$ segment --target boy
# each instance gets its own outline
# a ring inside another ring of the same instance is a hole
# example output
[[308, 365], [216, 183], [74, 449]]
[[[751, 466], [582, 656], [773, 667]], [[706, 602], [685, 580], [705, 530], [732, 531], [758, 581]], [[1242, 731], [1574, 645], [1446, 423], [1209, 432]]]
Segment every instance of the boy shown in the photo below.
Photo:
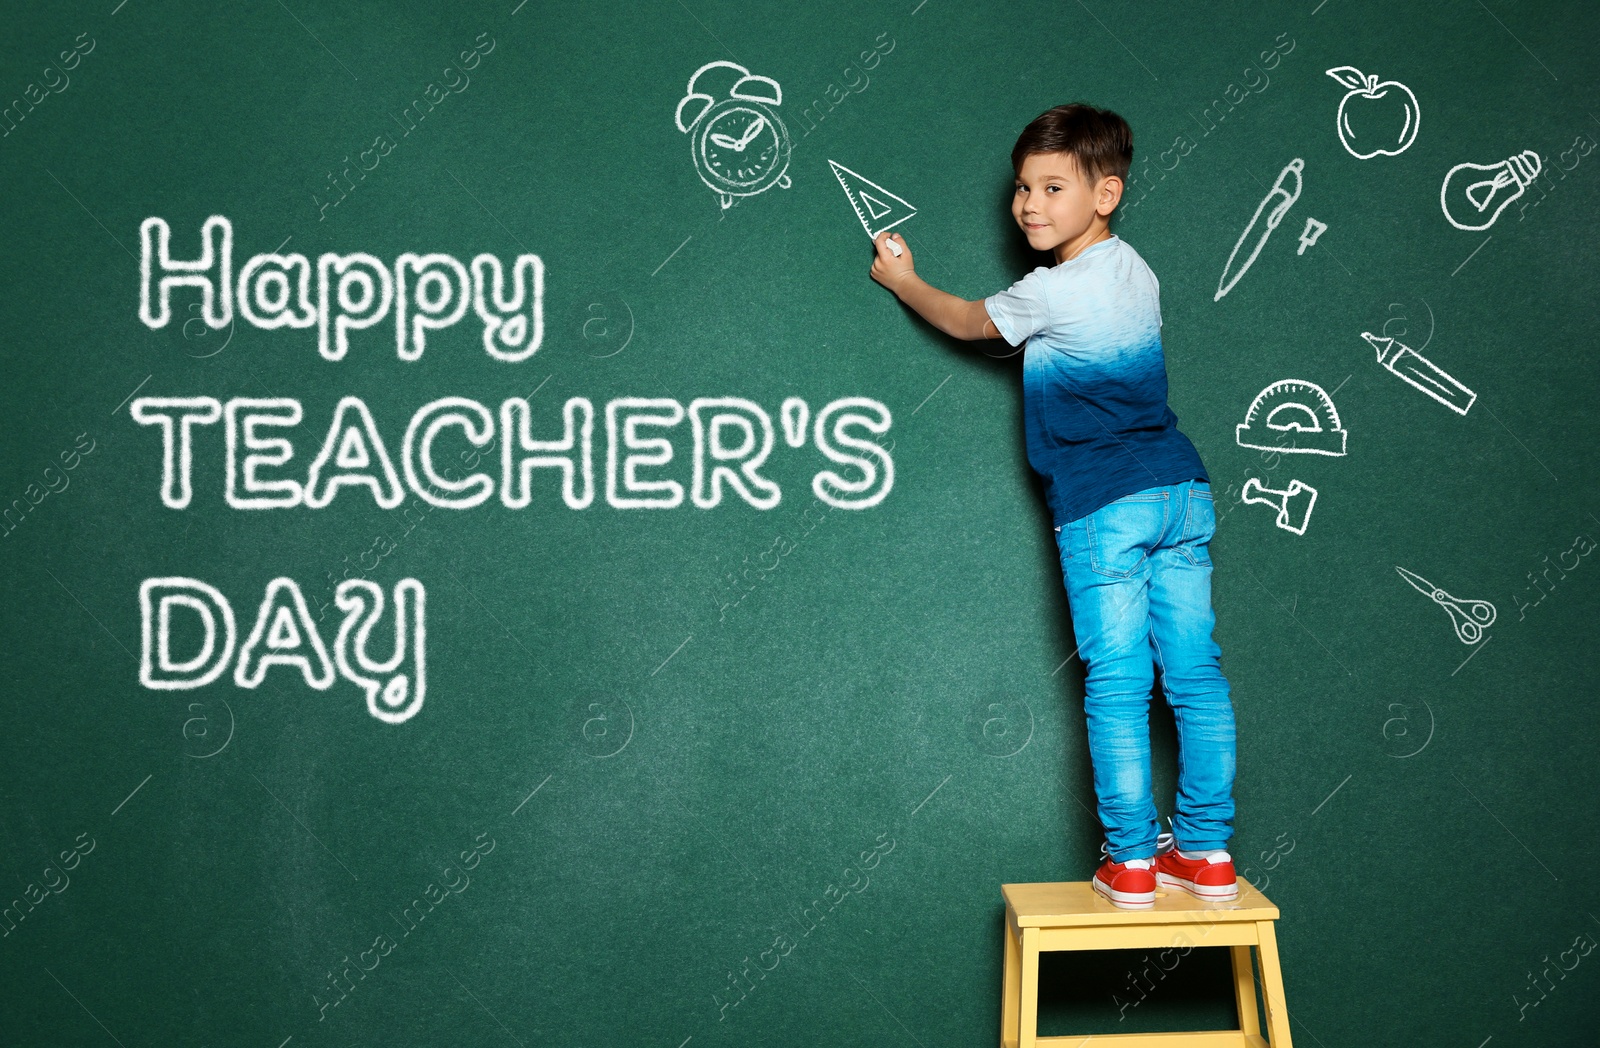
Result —
[[[1054, 268], [1039, 267], [1007, 290], [970, 302], [928, 286], [914, 271], [912, 253], [897, 233], [878, 236], [871, 276], [936, 327], [953, 337], [1027, 343], [1022, 369], [1027, 459], [1044, 480], [1080, 655], [1086, 664], [1085, 707], [1098, 810], [1107, 838], [1092, 886], [1116, 907], [1152, 908], [1158, 883], [1211, 901], [1237, 898], [1237, 880], [1226, 844], [1232, 833], [1236, 723], [1213, 632], [1208, 545], [1216, 526], [1209, 476], [1168, 406], [1157, 280], [1136, 252], [1108, 229], [1132, 160], [1132, 130], [1116, 113], [1075, 103], [1052, 108], [1026, 126], [1011, 154], [1016, 178], [1011, 213], [1033, 249], [1054, 252]], [[1173, 834], [1160, 834], [1152, 792], [1147, 716], [1157, 663], [1179, 736], [1179, 776]], [[887, 245], [891, 236], [902, 245], [899, 257]]]

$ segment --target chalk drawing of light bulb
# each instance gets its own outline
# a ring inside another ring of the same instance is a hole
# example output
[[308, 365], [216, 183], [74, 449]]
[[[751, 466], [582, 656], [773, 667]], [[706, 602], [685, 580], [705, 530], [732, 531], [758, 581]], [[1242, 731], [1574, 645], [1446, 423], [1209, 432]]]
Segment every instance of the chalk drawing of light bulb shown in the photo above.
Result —
[[1447, 220], [1456, 228], [1469, 231], [1479, 231], [1489, 228], [1509, 205], [1522, 196], [1525, 189], [1540, 173], [1543, 164], [1538, 153], [1529, 150], [1492, 165], [1468, 163], [1458, 164], [1449, 171], [1441, 187], [1441, 206]]

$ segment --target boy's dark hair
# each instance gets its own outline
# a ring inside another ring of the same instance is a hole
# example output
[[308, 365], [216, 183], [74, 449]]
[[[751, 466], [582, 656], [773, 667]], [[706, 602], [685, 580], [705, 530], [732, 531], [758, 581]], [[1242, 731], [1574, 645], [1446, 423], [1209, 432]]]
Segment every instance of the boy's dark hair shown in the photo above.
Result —
[[1126, 182], [1132, 160], [1133, 142], [1131, 129], [1126, 121], [1114, 112], [1075, 102], [1057, 106], [1041, 114], [1028, 124], [1019, 136], [1011, 154], [1014, 171], [1018, 173], [1027, 155], [1047, 153], [1065, 153], [1073, 157], [1079, 168], [1093, 181], [1113, 175]]

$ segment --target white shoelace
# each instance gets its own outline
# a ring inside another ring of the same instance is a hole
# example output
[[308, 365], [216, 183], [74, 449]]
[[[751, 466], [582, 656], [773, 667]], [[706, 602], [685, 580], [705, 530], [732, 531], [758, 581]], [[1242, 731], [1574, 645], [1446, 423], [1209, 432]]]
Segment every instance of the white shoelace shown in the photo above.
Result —
[[[1156, 847], [1157, 855], [1176, 850], [1175, 835], [1170, 831], [1159, 831]], [[1209, 865], [1231, 862], [1231, 856], [1226, 850], [1216, 850], [1197, 857], [1204, 857]], [[1149, 869], [1153, 867], [1153, 856], [1151, 860], [1137, 859], [1130, 859], [1124, 865], [1142, 869]], [[1102, 841], [1101, 848], [1102, 860], [1111, 857], [1108, 843]], [[1144, 865], [1134, 866], [1136, 862]]]

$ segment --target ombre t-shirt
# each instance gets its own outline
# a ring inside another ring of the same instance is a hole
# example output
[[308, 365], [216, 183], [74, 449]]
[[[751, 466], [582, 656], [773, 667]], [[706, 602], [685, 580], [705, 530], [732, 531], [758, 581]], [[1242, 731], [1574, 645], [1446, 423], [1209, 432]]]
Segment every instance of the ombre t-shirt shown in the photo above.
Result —
[[1047, 498], [1057, 526], [1078, 519], [1125, 495], [1153, 487], [1209, 478], [1193, 443], [1177, 428], [1177, 419], [1167, 404], [1168, 386], [1161, 341], [1158, 281], [1138, 253], [1117, 236], [1089, 246], [1075, 258], [1048, 268], [1041, 266], [1010, 287], [983, 301], [1000, 334], [1013, 346], [1027, 342], [1023, 363], [1024, 422], [1027, 454], [1031, 467], [1044, 478]]

